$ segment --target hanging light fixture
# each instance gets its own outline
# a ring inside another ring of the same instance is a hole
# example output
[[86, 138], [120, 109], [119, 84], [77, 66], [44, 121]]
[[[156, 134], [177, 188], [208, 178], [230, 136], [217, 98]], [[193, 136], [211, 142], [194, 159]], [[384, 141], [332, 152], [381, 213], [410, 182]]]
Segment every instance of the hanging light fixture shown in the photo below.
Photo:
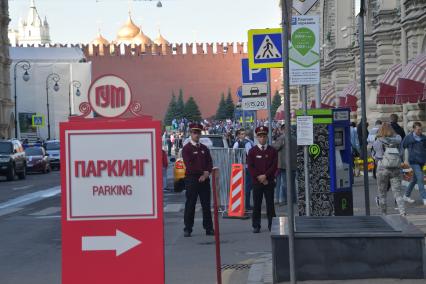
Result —
[[162, 6], [161, 0], [160, 2], [159, 0], [156, 6], [159, 8], [163, 7]]

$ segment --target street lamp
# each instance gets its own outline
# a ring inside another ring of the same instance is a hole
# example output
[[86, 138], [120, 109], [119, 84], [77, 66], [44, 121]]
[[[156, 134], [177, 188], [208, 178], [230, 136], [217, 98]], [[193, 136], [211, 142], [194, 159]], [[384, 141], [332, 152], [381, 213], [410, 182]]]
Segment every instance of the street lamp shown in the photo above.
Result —
[[60, 81], [60, 76], [56, 73], [52, 73], [48, 75], [46, 79], [46, 86], [47, 110], [47, 114], [48, 132], [48, 139], [49, 141], [51, 136], [50, 127], [50, 121], [49, 102], [49, 82], [50, 80], [54, 82], [53, 90], [56, 92], [59, 91], [59, 86], [58, 82]]
[[72, 114], [71, 105], [71, 87], [77, 88], [76, 92], [76, 96], [80, 96], [81, 92], [80, 93], [81, 82], [76, 80], [74, 80], [69, 83], [69, 116], [73, 115]]
[[17, 78], [17, 67], [19, 66], [25, 71], [22, 78], [25, 82], [29, 81], [30, 77], [28, 71], [31, 67], [31, 65], [29, 61], [25, 60], [19, 60], [14, 66], [14, 91], [15, 107], [14, 105], [15, 111], [14, 120], [15, 134], [15, 138], [18, 138], [18, 122], [17, 103], [17, 82], [16, 84]]

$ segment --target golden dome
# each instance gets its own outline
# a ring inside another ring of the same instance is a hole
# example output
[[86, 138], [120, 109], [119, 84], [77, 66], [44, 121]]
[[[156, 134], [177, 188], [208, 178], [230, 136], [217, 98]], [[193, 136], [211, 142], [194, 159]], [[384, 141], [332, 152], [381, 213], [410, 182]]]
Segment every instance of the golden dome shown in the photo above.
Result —
[[100, 46], [104, 45], [108, 45], [110, 44], [108, 40], [103, 37], [100, 32], [99, 32], [97, 36], [91, 43], [93, 45], [98, 45]]
[[136, 36], [140, 31], [139, 27], [136, 26], [133, 22], [131, 18], [131, 14], [129, 12], [129, 16], [126, 22], [119, 30], [117, 36], [117, 41], [126, 40], [130, 40]]
[[158, 37], [154, 40], [154, 42], [155, 44], [165, 46], [165, 45], [169, 45], [169, 42], [162, 36], [160, 32], [159, 33]]
[[133, 38], [132, 43], [132, 44], [139, 45], [148, 45], [152, 44], [152, 40], [142, 32], [142, 29], [140, 29], [140, 32]]

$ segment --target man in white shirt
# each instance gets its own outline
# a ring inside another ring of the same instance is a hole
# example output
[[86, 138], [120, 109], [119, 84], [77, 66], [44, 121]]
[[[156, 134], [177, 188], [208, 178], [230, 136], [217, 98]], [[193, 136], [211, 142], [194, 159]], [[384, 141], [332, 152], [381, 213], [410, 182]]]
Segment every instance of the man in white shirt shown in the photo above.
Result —
[[[242, 129], [237, 130], [236, 136], [239, 138], [236, 141], [233, 146], [233, 149], [237, 149], [240, 148], [245, 149], [246, 155], [247, 155], [254, 144], [251, 140], [246, 137], [246, 133], [244, 128], [240, 128]], [[248, 210], [252, 210], [251, 202], [252, 180], [249, 172], [247, 169], [247, 163], [245, 166], [245, 209]]]

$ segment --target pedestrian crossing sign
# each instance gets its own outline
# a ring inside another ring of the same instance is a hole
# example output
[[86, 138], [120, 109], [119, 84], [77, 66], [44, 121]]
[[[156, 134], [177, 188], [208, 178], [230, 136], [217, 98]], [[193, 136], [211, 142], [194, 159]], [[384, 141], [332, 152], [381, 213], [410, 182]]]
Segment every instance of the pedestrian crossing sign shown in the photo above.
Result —
[[32, 126], [35, 127], [44, 127], [45, 123], [45, 120], [43, 115], [32, 115]]
[[248, 31], [248, 48], [249, 66], [251, 69], [266, 68], [283, 68], [282, 43], [282, 28], [275, 28], [273, 29], [253, 29]]

